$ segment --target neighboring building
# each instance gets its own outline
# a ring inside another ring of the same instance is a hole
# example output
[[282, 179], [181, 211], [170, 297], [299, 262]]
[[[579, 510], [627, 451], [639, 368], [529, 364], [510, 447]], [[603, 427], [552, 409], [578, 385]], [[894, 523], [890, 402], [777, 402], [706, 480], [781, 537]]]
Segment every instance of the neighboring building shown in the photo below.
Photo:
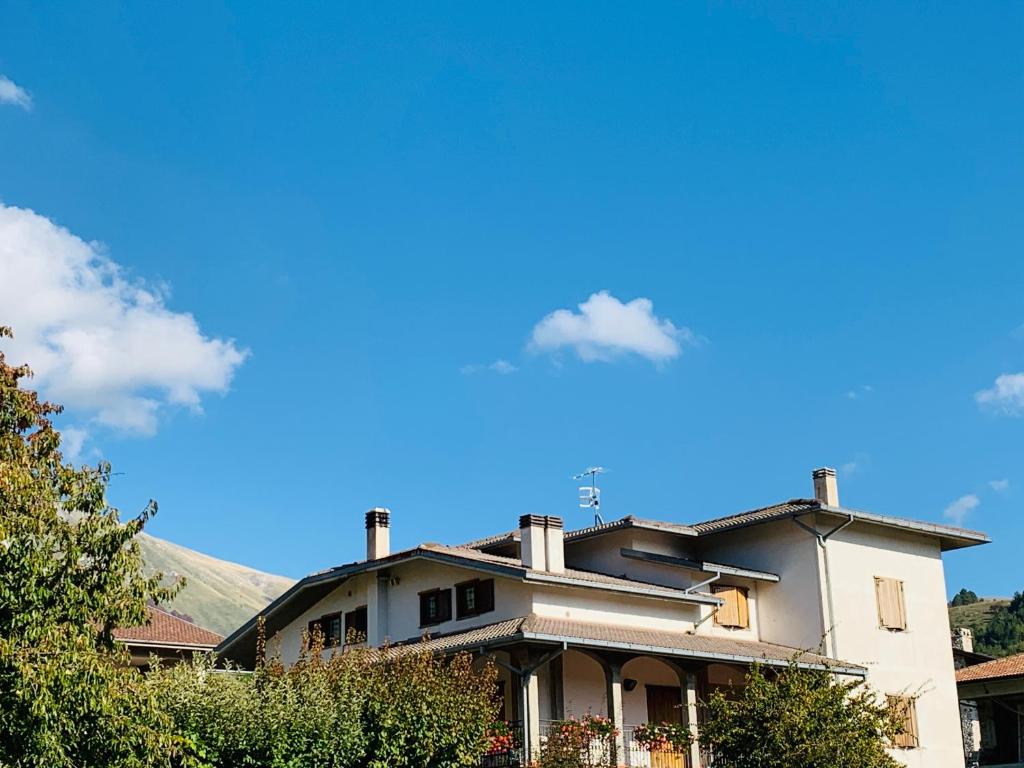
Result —
[[176, 663], [197, 653], [210, 652], [223, 640], [222, 636], [156, 607], [150, 606], [148, 610], [148, 621], [144, 626], [114, 629], [114, 642], [126, 647], [131, 655], [131, 665], [146, 670], [150, 667], [151, 656], [155, 656], [165, 663]]
[[959, 629], [953, 635], [956, 678], [960, 701], [965, 754], [968, 766], [999, 766], [1003, 768], [1024, 768], [1024, 654], [995, 659], [973, 653], [973, 639], [969, 630]]
[[[941, 552], [988, 542], [985, 534], [840, 507], [834, 470], [814, 471], [815, 499], [798, 499], [723, 518], [686, 525], [630, 517], [565, 533], [559, 517], [523, 515], [518, 530], [458, 546], [426, 544], [394, 554], [389, 550], [390, 512], [378, 508], [367, 513], [367, 560], [333, 568], [305, 578], [224, 641], [217, 652], [246, 667], [256, 663], [257, 618], [264, 617], [269, 647], [279, 647], [286, 664], [299, 657], [309, 628], [320, 625], [329, 642], [342, 644], [351, 629], [365, 635], [370, 645], [413, 642], [429, 632], [425, 647], [442, 652], [464, 650], [495, 659], [501, 669], [503, 716], [524, 726], [524, 760], [537, 755], [548, 721], [589, 712], [609, 715], [621, 728], [618, 763], [651, 765], [651, 756], [633, 747], [632, 728], [640, 723], [675, 720], [696, 726], [698, 699], [714, 689], [736, 690], [750, 664], [784, 665], [797, 656], [801, 665], [865, 679], [904, 713], [908, 730], [892, 751], [900, 762], [914, 768], [963, 768], [963, 759]], [[696, 746], [678, 764], [701, 765]]]

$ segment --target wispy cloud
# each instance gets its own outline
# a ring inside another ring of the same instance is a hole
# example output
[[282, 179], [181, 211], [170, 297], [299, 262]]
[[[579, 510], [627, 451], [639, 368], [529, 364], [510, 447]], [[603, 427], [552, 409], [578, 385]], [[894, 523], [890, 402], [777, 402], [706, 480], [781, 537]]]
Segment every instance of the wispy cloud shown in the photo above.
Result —
[[640, 298], [624, 303], [606, 291], [593, 294], [578, 306], [578, 313], [568, 309], [559, 309], [547, 315], [533, 329], [530, 348], [539, 351], [553, 352], [569, 347], [585, 362], [609, 362], [629, 354], [635, 354], [659, 364], [678, 357], [683, 347], [696, 345], [700, 340], [689, 328], [676, 326], [670, 320], [656, 317], [651, 299]]
[[1018, 416], [1024, 413], [1024, 373], [1016, 373], [1012, 374], [1003, 374], [997, 377], [992, 387], [975, 393], [975, 398], [979, 405], [1003, 414], [1013, 416]]
[[997, 492], [1005, 492], [1009, 487], [1011, 482], [1007, 479], [997, 479], [995, 480], [991, 480], [988, 484], [991, 489]]
[[460, 368], [460, 373], [464, 375], [473, 375], [489, 371], [497, 374], [504, 375], [515, 373], [518, 369], [517, 367], [506, 360], [499, 359], [489, 364], [473, 364], [465, 365]]
[[27, 111], [31, 110], [32, 106], [32, 97], [25, 89], [19, 86], [4, 75], [0, 74], [0, 104], [10, 104], [18, 106]]
[[963, 525], [968, 515], [980, 505], [980, 500], [975, 494], [968, 494], [960, 497], [946, 507], [943, 513], [944, 517], [951, 521], [954, 525], [959, 526]]
[[[86, 242], [34, 211], [0, 205], [0, 323], [12, 326], [16, 337], [3, 343], [10, 361], [30, 364], [44, 393], [92, 422], [137, 434], [155, 433], [161, 412], [170, 407], [183, 407], [199, 411], [202, 393], [227, 391], [235, 371], [249, 353], [232, 340], [204, 336], [194, 316], [167, 308], [167, 288], [129, 279], [123, 268], [106, 256], [98, 244]], [[71, 435], [68, 447], [80, 449], [85, 436]]]
[[846, 391], [846, 397], [851, 400], [857, 400], [870, 394], [873, 390], [873, 386], [864, 384], [857, 388]]

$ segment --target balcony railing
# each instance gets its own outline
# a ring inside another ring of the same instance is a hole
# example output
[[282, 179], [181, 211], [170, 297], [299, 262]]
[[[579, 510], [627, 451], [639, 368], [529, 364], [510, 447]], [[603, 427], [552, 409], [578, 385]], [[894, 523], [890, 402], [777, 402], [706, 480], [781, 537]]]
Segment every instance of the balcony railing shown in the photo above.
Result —
[[[611, 744], [603, 740], [593, 740], [582, 757], [592, 766], [627, 766], [631, 768], [693, 768], [687, 752], [651, 751], [638, 743], [633, 737], [634, 726], [626, 726], [623, 730], [624, 755], [613, 761]], [[480, 768], [518, 768], [524, 765], [523, 730], [521, 722], [510, 722], [509, 727], [511, 738], [511, 744], [508, 748], [482, 756], [479, 762]], [[549, 731], [554, 721], [541, 721], [540, 743], [542, 747], [546, 743]]]

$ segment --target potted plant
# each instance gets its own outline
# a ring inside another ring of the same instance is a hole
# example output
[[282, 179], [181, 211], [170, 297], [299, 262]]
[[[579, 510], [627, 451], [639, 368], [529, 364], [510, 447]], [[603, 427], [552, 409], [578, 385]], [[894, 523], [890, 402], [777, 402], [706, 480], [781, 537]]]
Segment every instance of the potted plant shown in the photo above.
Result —
[[687, 750], [693, 741], [693, 737], [689, 727], [678, 723], [663, 722], [658, 724], [648, 723], [637, 726], [633, 731], [633, 741], [640, 747], [650, 752], [652, 768], [684, 768]]

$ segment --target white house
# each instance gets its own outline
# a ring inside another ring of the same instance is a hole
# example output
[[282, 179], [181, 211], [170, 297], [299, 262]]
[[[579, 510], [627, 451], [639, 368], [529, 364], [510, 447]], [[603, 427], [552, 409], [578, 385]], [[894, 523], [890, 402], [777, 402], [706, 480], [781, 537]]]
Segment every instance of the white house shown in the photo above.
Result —
[[[505, 718], [523, 725], [523, 759], [537, 754], [549, 721], [590, 712], [609, 715], [620, 728], [619, 763], [649, 766], [652, 757], [632, 746], [632, 728], [646, 722], [697, 723], [699, 698], [712, 690], [742, 686], [745, 667], [755, 662], [782, 666], [798, 655], [800, 664], [860, 677], [903, 709], [909, 731], [892, 750], [899, 761], [915, 768], [963, 768], [957, 693], [947, 617], [942, 552], [988, 542], [983, 533], [840, 507], [834, 469], [813, 472], [815, 496], [687, 525], [629, 517], [565, 533], [560, 517], [523, 515], [518, 530], [455, 546], [425, 544], [400, 552], [389, 551], [390, 512], [377, 508], [366, 514], [367, 559], [308, 576], [262, 611], [270, 647], [278, 646], [286, 664], [299, 656], [305, 632], [316, 622], [330, 642], [342, 644], [351, 629], [365, 636], [370, 646], [415, 641], [429, 634], [428, 647], [441, 652], [465, 650], [494, 659], [501, 669]], [[244, 666], [255, 663], [257, 616], [220, 644], [219, 654]], [[701, 765], [699, 745], [676, 764]]]

